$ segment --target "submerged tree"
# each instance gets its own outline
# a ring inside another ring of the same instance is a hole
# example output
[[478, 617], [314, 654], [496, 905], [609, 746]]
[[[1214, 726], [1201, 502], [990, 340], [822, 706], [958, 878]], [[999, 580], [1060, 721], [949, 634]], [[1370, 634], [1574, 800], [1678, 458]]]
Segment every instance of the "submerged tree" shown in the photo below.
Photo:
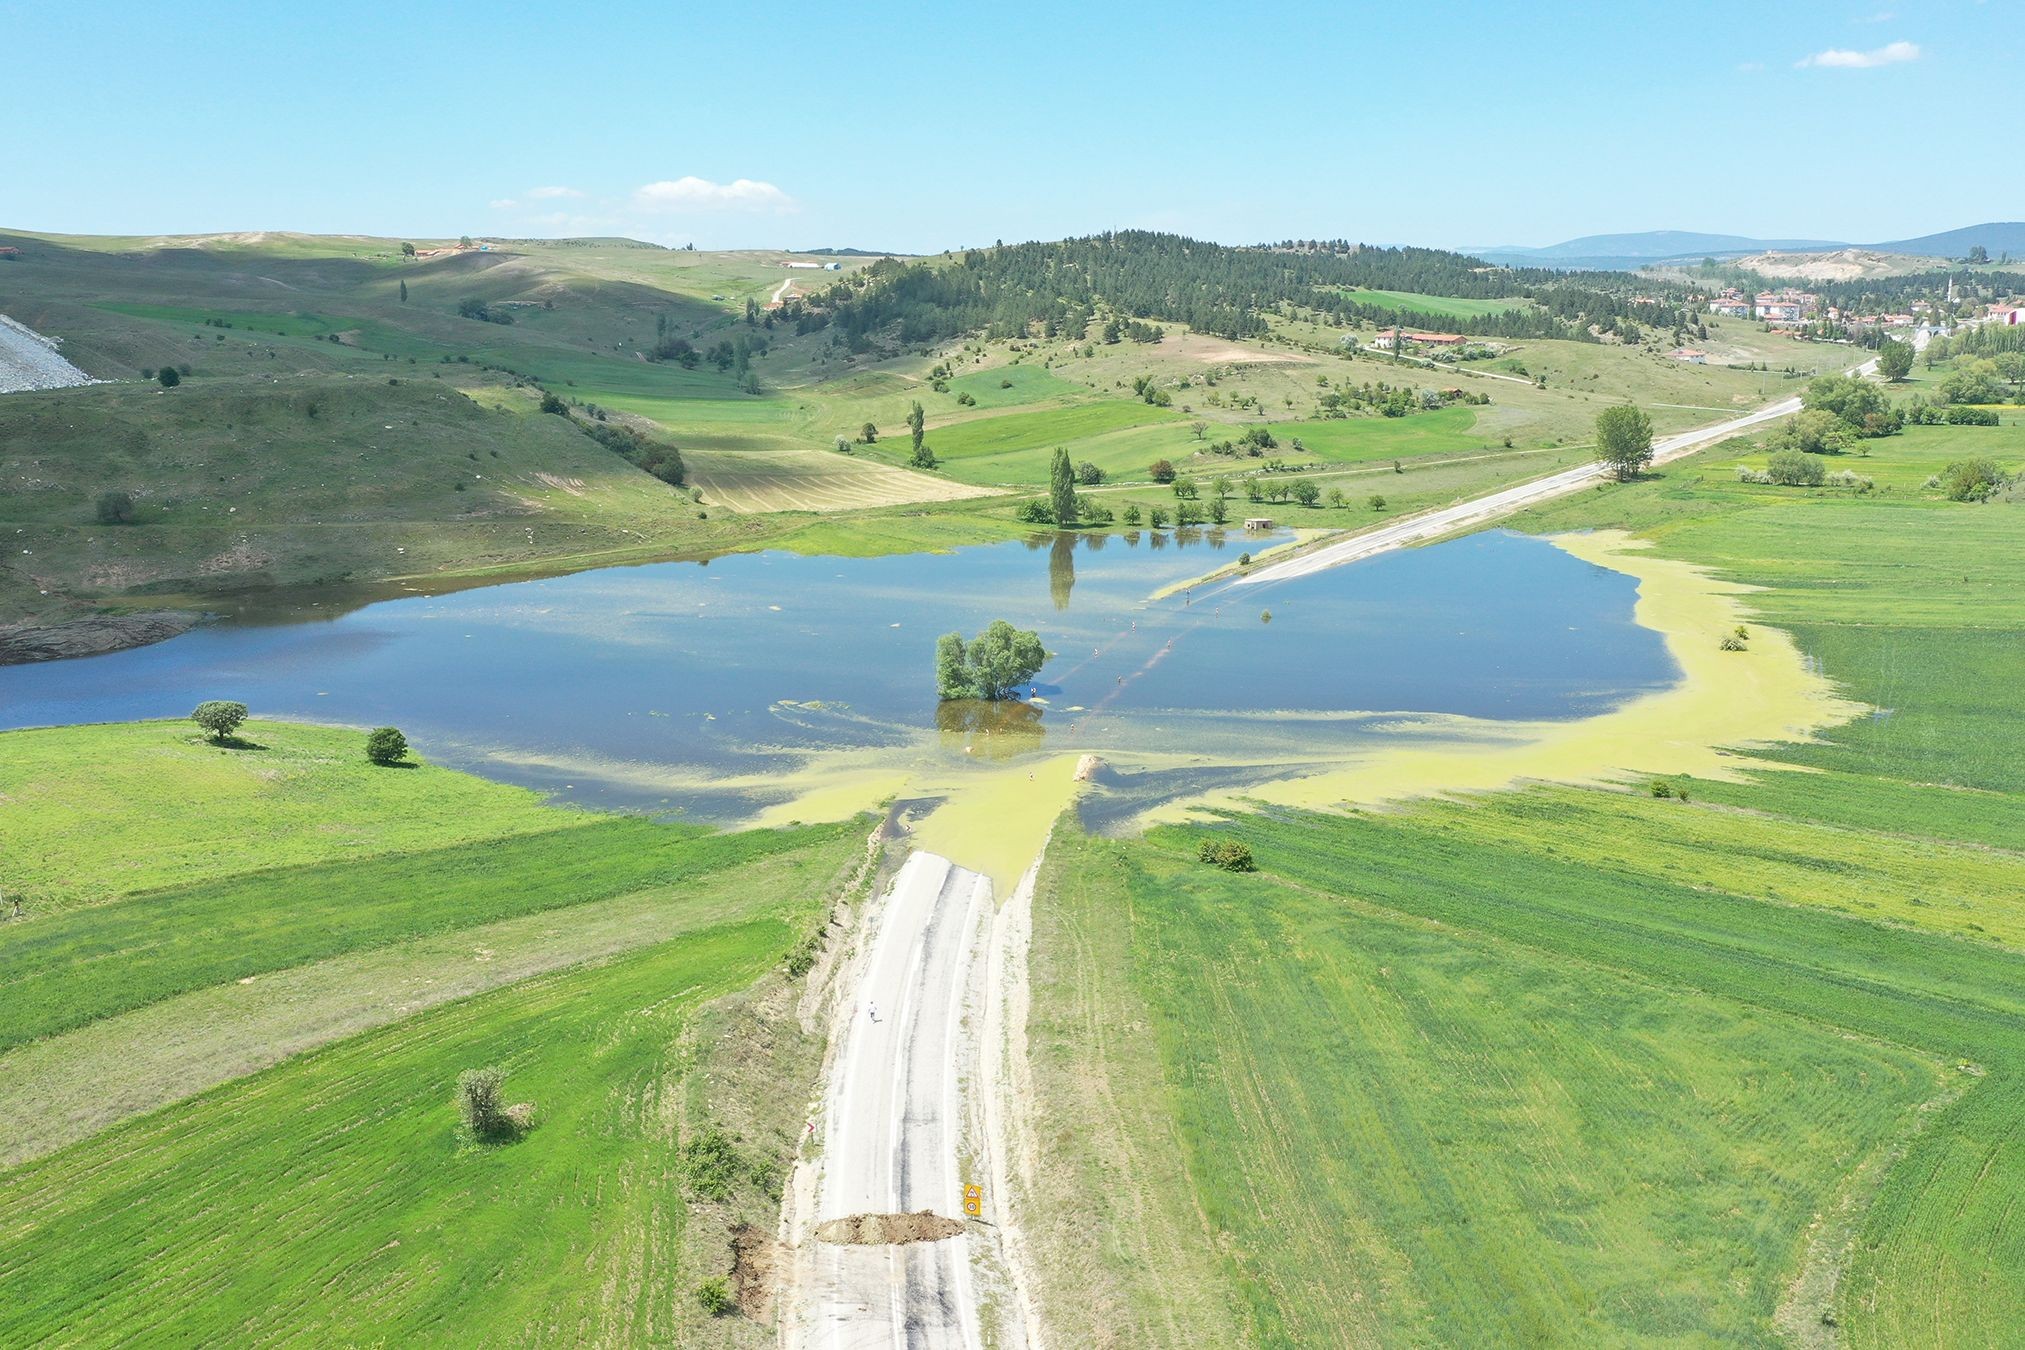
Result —
[[1004, 620], [996, 620], [967, 645], [958, 633], [947, 634], [938, 639], [936, 653], [938, 694], [942, 700], [969, 699], [1001, 700], [1015, 697], [1017, 688], [1027, 683], [1047, 661], [1047, 653], [1036, 631], [1016, 629]]

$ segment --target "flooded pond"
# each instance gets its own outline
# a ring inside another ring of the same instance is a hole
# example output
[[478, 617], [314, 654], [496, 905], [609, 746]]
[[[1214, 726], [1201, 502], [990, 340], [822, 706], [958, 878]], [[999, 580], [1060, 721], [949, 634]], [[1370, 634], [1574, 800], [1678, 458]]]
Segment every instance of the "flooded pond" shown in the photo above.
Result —
[[[1270, 771], [1269, 763], [1379, 734], [1412, 712], [1519, 721], [1586, 717], [1672, 682], [1678, 672], [1659, 635], [1633, 622], [1636, 581], [1535, 539], [1496, 531], [1261, 588], [1208, 587], [1154, 602], [1149, 595], [1261, 546], [1258, 536], [1194, 532], [1134, 536], [1051, 536], [942, 554], [847, 559], [766, 553], [619, 568], [376, 603], [338, 616], [285, 624], [216, 624], [149, 648], [49, 664], [0, 668], [0, 727], [182, 715], [204, 698], [241, 699], [258, 715], [401, 727], [430, 758], [597, 806], [652, 809], [729, 822], [795, 794], [795, 778], [827, 760], [1011, 759], [1030, 752], [1124, 750], [1190, 757], [1198, 765], [1114, 784], [1117, 809], [1204, 782], [1225, 784]], [[944, 631], [973, 634], [995, 617], [1038, 630], [1052, 655], [1027, 706], [938, 705], [933, 684], [933, 642]]]

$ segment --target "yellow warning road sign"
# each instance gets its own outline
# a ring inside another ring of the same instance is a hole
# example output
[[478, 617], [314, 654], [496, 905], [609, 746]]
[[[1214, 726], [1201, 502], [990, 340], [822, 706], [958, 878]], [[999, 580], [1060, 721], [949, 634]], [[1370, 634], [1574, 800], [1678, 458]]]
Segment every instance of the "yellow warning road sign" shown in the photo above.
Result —
[[982, 1215], [982, 1187], [975, 1184], [966, 1184], [964, 1187], [963, 1204], [964, 1211], [968, 1216], [977, 1217]]

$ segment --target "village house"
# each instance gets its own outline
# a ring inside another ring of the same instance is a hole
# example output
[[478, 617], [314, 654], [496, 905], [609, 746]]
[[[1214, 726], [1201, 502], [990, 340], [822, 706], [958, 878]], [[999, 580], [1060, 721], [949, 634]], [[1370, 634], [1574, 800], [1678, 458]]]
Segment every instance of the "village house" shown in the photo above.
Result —
[[1819, 305], [1819, 295], [1790, 289], [1779, 291], [1766, 291], [1758, 293], [1753, 302], [1753, 317], [1773, 322], [1802, 323], [1815, 312]]
[[1707, 353], [1699, 349], [1682, 347], [1674, 350], [1670, 354], [1673, 359], [1691, 364], [1702, 365], [1707, 363]]

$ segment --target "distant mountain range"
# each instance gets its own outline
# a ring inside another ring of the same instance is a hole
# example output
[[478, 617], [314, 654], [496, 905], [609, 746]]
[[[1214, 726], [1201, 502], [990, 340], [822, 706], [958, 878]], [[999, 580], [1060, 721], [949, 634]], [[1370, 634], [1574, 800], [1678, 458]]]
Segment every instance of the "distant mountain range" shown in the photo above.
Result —
[[2025, 222], [1991, 222], [1908, 239], [1864, 244], [1822, 239], [1774, 239], [1672, 230], [1587, 236], [1544, 247], [1505, 245], [1458, 250], [1503, 265], [1571, 269], [1632, 270], [1662, 261], [1736, 257], [1765, 252], [1825, 252], [1854, 246], [1880, 252], [1959, 259], [1979, 243], [1994, 258], [2006, 254], [2025, 257]]

